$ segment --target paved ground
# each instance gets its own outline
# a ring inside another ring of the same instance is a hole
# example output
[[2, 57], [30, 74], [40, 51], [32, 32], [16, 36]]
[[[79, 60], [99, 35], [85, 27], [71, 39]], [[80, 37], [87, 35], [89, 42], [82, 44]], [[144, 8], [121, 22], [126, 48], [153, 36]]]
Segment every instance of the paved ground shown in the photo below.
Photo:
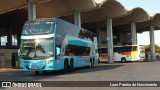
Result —
[[[50, 72], [46, 74], [40, 74], [39, 76], [35, 76], [34, 73], [35, 72], [22, 72], [18, 70], [0, 70], [0, 81], [12, 80], [15, 81], [36, 81], [34, 80], [43, 81], [160, 81], [160, 61], [154, 61], [152, 62], [137, 62], [121, 63], [117, 63], [111, 64], [101, 63], [97, 65], [93, 68], [84, 68], [78, 69], [74, 71], [67, 73], [61, 72], [63, 71], [54, 72]], [[129, 90], [135, 90], [132, 88], [112, 88], [108, 88], [107, 90]], [[140, 88], [140, 90], [159, 90], [156, 88]], [[72, 89], [66, 88], [53, 88], [57, 90], [57, 89], [61, 90], [63, 89], [70, 90]], [[80, 90], [84, 89], [84, 87], [82, 88], [73, 88], [73, 90], [77, 89]], [[39, 88], [42, 90], [46, 90], [50, 88], [48, 88]], [[93, 89], [91, 90], [95, 90], [99, 88], [92, 88]], [[101, 90], [103, 89], [106, 90], [106, 89], [107, 88], [101, 88]], [[89, 88], [87, 89], [91, 89], [91, 88]], [[1, 87], [0, 89], [2, 89]], [[8, 87], [7, 89], [9, 89]], [[138, 89], [137, 87], [136, 89]]]

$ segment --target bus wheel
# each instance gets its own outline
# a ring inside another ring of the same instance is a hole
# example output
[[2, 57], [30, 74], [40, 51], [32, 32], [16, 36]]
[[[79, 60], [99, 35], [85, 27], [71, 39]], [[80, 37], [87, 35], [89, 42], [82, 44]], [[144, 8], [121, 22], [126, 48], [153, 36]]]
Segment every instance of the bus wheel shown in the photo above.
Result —
[[125, 63], [126, 62], [126, 58], [123, 57], [121, 60], [122, 63]]
[[73, 71], [74, 69], [74, 62], [72, 58], [70, 61], [70, 71]]
[[35, 75], [39, 75], [39, 71], [35, 71]]
[[93, 61], [94, 60], [90, 59], [89, 67], [91, 67], [92, 69], [93, 65]]
[[64, 65], [64, 72], [67, 72], [68, 70], [68, 60], [65, 60]]

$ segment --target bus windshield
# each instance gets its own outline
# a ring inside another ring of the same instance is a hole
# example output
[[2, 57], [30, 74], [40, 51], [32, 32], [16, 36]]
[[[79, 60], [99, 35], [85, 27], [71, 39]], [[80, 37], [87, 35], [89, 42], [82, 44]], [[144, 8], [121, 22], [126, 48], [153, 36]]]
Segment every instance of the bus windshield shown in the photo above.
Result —
[[46, 39], [38, 39], [26, 40], [22, 40], [21, 42], [20, 53], [20, 57], [25, 60], [35, 60], [42, 59], [46, 59], [53, 56], [54, 55], [53, 52], [53, 44], [54, 46], [53, 42], [53, 38], [50, 38]]
[[99, 47], [98, 52], [100, 56], [107, 55], [108, 51], [108, 49], [106, 48], [100, 48]]
[[53, 30], [54, 22], [48, 21], [50, 22], [44, 21], [34, 21], [32, 22], [26, 22], [23, 28], [23, 30], [22, 34], [25, 35], [29, 35], [42, 34], [46, 34], [53, 33]]

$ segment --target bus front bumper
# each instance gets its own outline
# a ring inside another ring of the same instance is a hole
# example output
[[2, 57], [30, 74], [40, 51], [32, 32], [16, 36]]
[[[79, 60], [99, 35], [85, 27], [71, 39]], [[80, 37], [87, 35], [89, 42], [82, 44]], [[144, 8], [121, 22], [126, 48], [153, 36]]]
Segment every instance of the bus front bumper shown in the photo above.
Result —
[[36, 61], [32, 60], [21, 60], [20, 63], [20, 67], [21, 71], [45, 71], [54, 70], [54, 62], [53, 61], [55, 60], [51, 59], [49, 60], [34, 60]]

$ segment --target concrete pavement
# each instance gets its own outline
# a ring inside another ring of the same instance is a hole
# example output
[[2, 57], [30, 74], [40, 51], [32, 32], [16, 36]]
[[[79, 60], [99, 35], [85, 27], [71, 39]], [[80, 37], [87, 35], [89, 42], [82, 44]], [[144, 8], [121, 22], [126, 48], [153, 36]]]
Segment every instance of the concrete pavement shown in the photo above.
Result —
[[[18, 69], [10, 71], [10, 70], [4, 72], [0, 72], [0, 81], [4, 80], [4, 81], [8, 80], [15, 81], [160, 81], [160, 61], [154, 61], [150, 62], [135, 62], [121, 63], [117, 63], [111, 64], [101, 63], [97, 65], [93, 68], [82, 68], [75, 70], [72, 72], [65, 73], [61, 71], [51, 72], [46, 73], [48, 74], [41, 74], [38, 76], [34, 75], [34, 72], [22, 72], [19, 70]], [[121, 87], [117, 88], [106, 87], [92, 88], [86, 87], [88, 88], [82, 87], [77, 88], [73, 87], [72, 88], [66, 87], [68, 88], [60, 87], [54, 87], [50, 88], [38, 88], [41, 90], [51, 90], [49, 89], [56, 90], [85, 90], [83, 89], [91, 90], [89, 89], [95, 90], [99, 90], [97, 89], [104, 90], [136, 90], [159, 90], [160, 88], [143, 88], [138, 87], [136, 88], [127, 88]], [[26, 88], [23, 90], [27, 90], [30, 88]], [[4, 88], [6, 89], [10, 89], [11, 88]], [[14, 88], [12, 89], [13, 90], [14, 90]]]

